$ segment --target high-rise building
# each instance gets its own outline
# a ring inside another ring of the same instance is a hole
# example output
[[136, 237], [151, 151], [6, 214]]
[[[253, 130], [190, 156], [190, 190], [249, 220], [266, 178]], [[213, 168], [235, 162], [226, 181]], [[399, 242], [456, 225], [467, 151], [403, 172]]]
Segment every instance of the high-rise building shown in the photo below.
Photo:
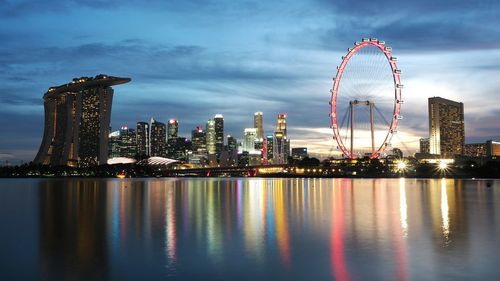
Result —
[[257, 138], [257, 129], [255, 128], [245, 128], [244, 131], [243, 152], [244, 151], [248, 152], [252, 154], [255, 153], [256, 149], [255, 148], [255, 142]]
[[145, 122], [137, 122], [136, 132], [137, 154], [142, 158], [150, 155], [150, 127], [149, 123]]
[[223, 115], [219, 114], [218, 114], [214, 116], [215, 128], [215, 149], [217, 156], [218, 158], [223, 150], [224, 146], [224, 120]]
[[175, 119], [170, 119], [168, 123], [168, 132], [167, 139], [176, 139], [178, 136], [178, 121]]
[[446, 158], [464, 154], [465, 137], [464, 120], [464, 110], [463, 103], [453, 101], [438, 97], [429, 98], [428, 106], [429, 118], [430, 153], [439, 155]]
[[287, 117], [286, 113], [279, 113], [277, 119], [277, 124], [276, 131], [278, 132], [282, 132], [285, 137], [287, 136], [286, 123], [286, 119]]
[[111, 151], [109, 157], [118, 157], [135, 158], [137, 153], [136, 137], [136, 133], [134, 129], [129, 128], [126, 126], [122, 126], [118, 133], [114, 132], [110, 134], [109, 138], [109, 142]]
[[215, 122], [212, 118], [207, 121], [206, 130], [206, 146], [208, 154], [211, 155], [216, 154], [216, 137], [215, 126]]
[[[175, 119], [170, 119], [167, 126], [167, 157], [169, 157], [173, 159], [179, 159], [179, 157], [177, 151], [179, 148], [181, 151], [184, 144], [182, 140], [178, 140], [178, 121]], [[181, 147], [178, 146], [181, 145]]]
[[263, 120], [263, 113], [261, 112], [255, 112], [254, 115], [254, 128], [258, 129], [257, 130], [257, 138], [262, 139], [264, 139]]
[[272, 159], [273, 159], [272, 163], [275, 164], [285, 164], [287, 163], [286, 144], [286, 140], [285, 136], [282, 132], [278, 131], [274, 133], [273, 140], [273, 155]]
[[193, 152], [206, 152], [207, 148], [206, 143], [206, 132], [200, 127], [198, 127], [194, 130], [193, 130], [191, 135], [192, 147]]
[[426, 153], [426, 154], [430, 153], [430, 142], [429, 138], [420, 138], [419, 142], [420, 148], [420, 153]]
[[237, 139], [230, 135], [227, 135], [227, 150], [231, 152], [236, 151], [237, 151], [238, 147]]
[[169, 145], [172, 149], [170, 153], [169, 151], [168, 157], [174, 159], [183, 161], [187, 161], [188, 159], [188, 152], [193, 150], [192, 149], [192, 143], [189, 139], [182, 137], [176, 137], [178, 138], [168, 140]]
[[108, 76], [102, 74], [93, 78], [87, 77], [75, 78], [71, 83], [49, 88], [44, 95], [45, 121], [44, 136], [39, 150], [33, 162], [39, 164], [57, 166], [78, 166], [85, 167], [106, 164], [108, 157], [108, 142], [113, 92], [112, 86], [127, 83], [131, 79]]
[[273, 155], [274, 151], [273, 153], [273, 135], [270, 135], [266, 136], [266, 142], [267, 150], [266, 152], [267, 156], [267, 160], [272, 163]]
[[164, 123], [156, 121], [152, 117], [150, 127], [150, 156], [155, 157], [153, 156], [160, 157], [165, 157], [166, 155], [166, 126]]
[[280, 113], [277, 118], [276, 132], [273, 135], [273, 143], [272, 147], [273, 153], [273, 164], [286, 164], [288, 160], [288, 156], [290, 155], [290, 142], [287, 136], [286, 120], [287, 116], [286, 113]]
[[[119, 150], [120, 138], [120, 131], [119, 130], [115, 131], [110, 132], [108, 138], [108, 158], [119, 157], [119, 153], [120, 149]], [[111, 131], [111, 127], [110, 130]]]

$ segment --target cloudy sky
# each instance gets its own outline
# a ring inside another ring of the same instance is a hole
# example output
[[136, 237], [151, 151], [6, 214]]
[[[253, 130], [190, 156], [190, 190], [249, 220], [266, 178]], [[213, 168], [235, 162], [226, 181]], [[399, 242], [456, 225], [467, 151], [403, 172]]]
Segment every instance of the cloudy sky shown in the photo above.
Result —
[[287, 112], [292, 147], [307, 146], [311, 152], [325, 156], [334, 153], [335, 147], [329, 127], [329, 89], [341, 57], [354, 42], [364, 37], [377, 37], [393, 48], [403, 75], [405, 105], [398, 139], [393, 143], [412, 153], [416, 151], [419, 138], [427, 135], [427, 97], [438, 96], [464, 102], [465, 106], [467, 142], [500, 139], [500, 4], [498, 0], [420, 0], [416, 1], [382, 0], [237, 1], [233, 0], [89, 0], [83, 1], [61, 0], [0, 0], [0, 161], [31, 161], [37, 152], [43, 133], [43, 94], [49, 86], [59, 85], [81, 76], [94, 76], [101, 73], [132, 78], [132, 83], [115, 87], [112, 120], [114, 129], [123, 125], [135, 126], [136, 121], [154, 119], [166, 121], [170, 118], [179, 118], [181, 135], [188, 136], [195, 126], [202, 125], [217, 113], [224, 114], [226, 131], [241, 139], [244, 127], [251, 127], [254, 111], [263, 111], [266, 132], [272, 131], [278, 112]]

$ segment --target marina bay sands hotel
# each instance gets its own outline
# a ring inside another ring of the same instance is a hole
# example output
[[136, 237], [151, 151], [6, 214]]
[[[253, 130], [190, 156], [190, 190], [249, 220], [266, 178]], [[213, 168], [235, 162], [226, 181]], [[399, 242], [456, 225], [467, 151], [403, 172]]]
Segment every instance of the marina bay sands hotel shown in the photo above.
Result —
[[108, 138], [111, 114], [113, 91], [112, 86], [129, 82], [131, 78], [120, 78], [102, 74], [93, 78], [89, 77], [74, 78], [70, 83], [55, 87], [51, 87], [44, 95], [45, 125], [43, 139], [34, 163], [53, 166], [62, 166], [85, 167], [106, 164], [108, 156]]

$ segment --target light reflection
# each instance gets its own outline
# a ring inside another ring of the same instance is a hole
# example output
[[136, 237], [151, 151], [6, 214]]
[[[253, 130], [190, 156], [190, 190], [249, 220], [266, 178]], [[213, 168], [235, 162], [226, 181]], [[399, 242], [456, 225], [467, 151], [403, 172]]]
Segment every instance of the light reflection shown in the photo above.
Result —
[[[332, 194], [332, 198], [333, 206], [332, 210], [331, 237], [331, 254], [333, 274], [336, 280], [341, 281], [350, 281], [350, 275], [348, 271], [345, 257], [344, 240], [344, 219], [345, 215], [344, 210], [344, 200], [343, 198], [344, 188], [351, 188], [350, 184], [350, 180], [341, 180], [340, 186], [334, 186], [334, 190]], [[347, 183], [350, 185], [346, 187]]]
[[283, 263], [286, 267], [289, 267], [291, 262], [290, 255], [290, 242], [288, 226], [286, 204], [285, 199], [284, 193], [285, 195], [284, 189], [287, 188], [283, 186], [283, 180], [276, 180], [276, 184], [273, 189], [275, 193], [274, 200], [275, 215], [276, 235], [280, 256]]
[[177, 234], [176, 226], [175, 197], [175, 192], [174, 187], [170, 186], [165, 189], [167, 201], [167, 206], [165, 210], [165, 221], [166, 225], [165, 229], [167, 257], [168, 257], [168, 265], [169, 265], [175, 262], [177, 257], [176, 258]]
[[[237, 263], [237, 258], [246, 262], [252, 269], [266, 271], [270, 266], [282, 271], [294, 273], [305, 256], [330, 269], [325, 274], [333, 275], [336, 280], [366, 280], [356, 269], [356, 251], [384, 257], [371, 262], [383, 271], [377, 280], [409, 280], [410, 246], [413, 237], [425, 245], [426, 241], [438, 241], [430, 246], [442, 250], [442, 237], [457, 244], [466, 241], [468, 232], [465, 211], [464, 189], [458, 181], [431, 180], [417, 186], [418, 181], [399, 179], [230, 179], [149, 180], [136, 179], [108, 182], [105, 202], [99, 201], [104, 191], [96, 183], [74, 184], [66, 189], [68, 200], [57, 200], [68, 204], [61, 207], [63, 211], [52, 209], [53, 201], [40, 201], [48, 218], [55, 217], [67, 224], [77, 221], [79, 227], [86, 228], [82, 235], [79, 228], [71, 229], [72, 233], [78, 233], [78, 240], [66, 242], [61, 246], [55, 240], [43, 250], [48, 256], [59, 247], [67, 247], [82, 259], [100, 249], [86, 249], [81, 245], [106, 246], [110, 259], [119, 259], [128, 254], [132, 263], [141, 265], [157, 262], [172, 272], [182, 272], [176, 269], [191, 260], [202, 263], [211, 270], [223, 270], [229, 264]], [[41, 239], [49, 239], [59, 224], [49, 222], [42, 226], [46, 234]], [[103, 235], [93, 235], [95, 226], [107, 225]], [[97, 215], [104, 205], [107, 213], [103, 223]], [[134, 252], [143, 251], [142, 261], [130, 256]], [[105, 236], [109, 241], [93, 241]], [[307, 252], [310, 246], [318, 252]], [[44, 193], [54, 192], [49, 187]]]
[[408, 233], [408, 215], [407, 213], [408, 209], [406, 199], [405, 181], [407, 181], [403, 178], [399, 178], [400, 199], [400, 218], [401, 226], [404, 238], [405, 237], [407, 237]]
[[264, 215], [261, 211], [261, 206], [260, 200], [262, 200], [263, 186], [262, 188], [260, 180], [250, 180], [248, 186], [244, 189], [248, 192], [245, 195], [246, 200], [244, 202], [244, 229], [245, 245], [247, 252], [251, 253], [257, 261], [262, 262], [264, 249], [263, 244], [263, 222], [264, 220], [262, 216]]
[[450, 230], [449, 213], [449, 209], [447, 193], [446, 179], [441, 179], [441, 210], [442, 224], [443, 238], [444, 236], [446, 242], [448, 242], [449, 238]]

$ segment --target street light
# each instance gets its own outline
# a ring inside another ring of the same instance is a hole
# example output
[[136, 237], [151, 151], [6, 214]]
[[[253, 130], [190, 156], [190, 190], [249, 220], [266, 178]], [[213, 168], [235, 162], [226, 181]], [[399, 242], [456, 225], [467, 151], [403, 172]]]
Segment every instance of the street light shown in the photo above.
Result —
[[397, 163], [397, 166], [398, 170], [402, 171], [406, 169], [407, 166], [405, 162], [401, 161], [402, 162]]
[[446, 162], [442, 161], [440, 161], [438, 166], [440, 170], [446, 170], [448, 168], [448, 164]]

